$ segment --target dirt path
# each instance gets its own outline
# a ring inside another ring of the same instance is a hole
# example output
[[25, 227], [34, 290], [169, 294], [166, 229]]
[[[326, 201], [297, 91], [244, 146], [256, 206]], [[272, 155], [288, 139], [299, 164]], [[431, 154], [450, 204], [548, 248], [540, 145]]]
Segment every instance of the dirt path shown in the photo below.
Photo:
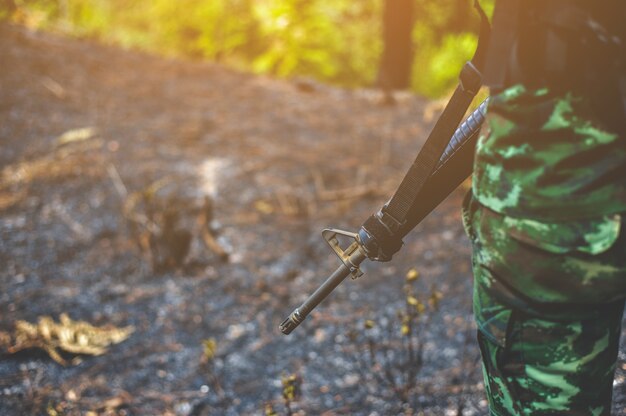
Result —
[[[485, 412], [471, 321], [469, 251], [459, 219], [460, 189], [407, 239], [405, 249], [392, 264], [370, 265], [362, 280], [345, 283], [306, 323], [288, 338], [276, 330], [282, 319], [338, 265], [319, 235], [322, 228], [330, 226], [352, 230], [386, 200], [415, 155], [428, 128], [429, 103], [412, 96], [401, 96], [395, 106], [384, 106], [377, 92], [339, 90], [307, 80], [288, 82], [236, 73], [211, 64], [169, 60], [0, 25], [0, 265], [0, 330], [11, 331], [16, 320], [36, 321], [38, 316], [67, 314], [94, 324], [132, 325], [137, 329], [130, 338], [99, 357], [82, 356], [81, 364], [63, 367], [35, 348], [2, 357], [0, 364], [0, 414], [126, 414], [229, 415], [262, 414], [268, 402], [280, 414], [289, 414], [282, 397], [281, 374], [296, 374], [299, 393], [289, 405], [293, 413], [315, 415], [388, 415], [402, 412], [429, 415], [479, 415]], [[148, 251], [141, 249], [141, 228], [128, 215], [146, 216], [158, 223], [161, 214], [174, 210], [180, 218], [180, 227], [190, 231], [190, 249], [181, 266], [155, 271]], [[405, 355], [408, 347], [397, 312], [405, 309], [404, 276], [412, 266], [421, 271], [414, 293], [425, 302], [434, 289], [444, 294], [438, 312], [427, 312], [415, 322], [413, 342], [420, 342], [423, 358], [415, 386], [407, 385]], [[209, 197], [214, 207], [210, 230], [230, 256], [226, 263], [204, 245], [197, 219], [203, 198]], [[625, 406], [622, 363], [615, 389], [617, 413]], [[215, 357], [203, 357], [203, 340], [215, 339]], [[403, 406], [402, 399], [405, 387], [411, 393]], [[134, 205], [128, 199], [143, 194]], [[374, 328], [364, 329], [371, 318]]]

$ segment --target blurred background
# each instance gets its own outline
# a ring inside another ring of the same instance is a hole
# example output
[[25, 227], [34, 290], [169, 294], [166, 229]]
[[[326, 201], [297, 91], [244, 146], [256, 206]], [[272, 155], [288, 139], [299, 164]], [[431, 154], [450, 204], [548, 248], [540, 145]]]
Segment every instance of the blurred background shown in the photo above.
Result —
[[[473, 54], [480, 19], [469, 0], [0, 0], [0, 415], [166, 415], [170, 416], [233, 415], [380, 415], [469, 416], [487, 414], [472, 315], [470, 249], [461, 224], [460, 205], [469, 183], [462, 185], [405, 239], [404, 249], [389, 263], [367, 263], [363, 278], [345, 282], [290, 336], [281, 335], [278, 326], [340, 263], [319, 235], [327, 227], [355, 230], [392, 195], [419, 150], [455, 83], [460, 66]], [[614, 414], [626, 414], [625, 350], [622, 343], [614, 391]], [[490, 14], [493, 0], [482, 3]]]
[[[28, 26], [101, 41], [109, 44], [167, 55], [214, 61], [245, 71], [286, 77], [301, 76], [348, 87], [381, 86], [411, 90], [429, 97], [439, 97], [454, 86], [460, 65], [471, 56], [475, 48], [479, 22], [470, 0], [437, 1], [433, 0], [335, 0], [182, 0], [174, 2], [161, 0], [1, 0], [0, 9], [3, 17]], [[481, 2], [489, 14], [492, 9], [493, 0]]]

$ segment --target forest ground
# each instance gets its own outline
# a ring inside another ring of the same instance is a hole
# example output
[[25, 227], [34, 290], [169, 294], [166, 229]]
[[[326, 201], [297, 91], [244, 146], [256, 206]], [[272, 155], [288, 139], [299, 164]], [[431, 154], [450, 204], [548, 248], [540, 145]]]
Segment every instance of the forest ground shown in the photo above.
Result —
[[[2, 24], [0, 28], [0, 314], [0, 331], [12, 332], [17, 319], [33, 322], [45, 314], [56, 319], [62, 314], [97, 325], [135, 326], [131, 337], [99, 357], [82, 356], [79, 363], [62, 367], [37, 348], [0, 356], [0, 415], [105, 414], [245, 415], [264, 414], [267, 403], [279, 414], [336, 415], [486, 415], [471, 309], [470, 250], [461, 225], [460, 206], [464, 190], [458, 189], [406, 239], [403, 251], [390, 263], [368, 265], [362, 279], [344, 282], [290, 337], [279, 334], [278, 324], [339, 265], [319, 234], [325, 226], [353, 230], [390, 196], [424, 140], [438, 106], [410, 94], [398, 94], [392, 106], [375, 90], [341, 90], [306, 79], [287, 81], [234, 72], [216, 64], [166, 59]], [[183, 266], [155, 271], [129, 216], [149, 216], [163, 207], [176, 210], [193, 238]], [[407, 365], [408, 337], [402, 335], [398, 311], [406, 309], [405, 274], [413, 267], [421, 273], [414, 294], [425, 303], [434, 289], [444, 295], [437, 310], [430, 308], [412, 324], [413, 342], [421, 351], [422, 363], [415, 367], [415, 385]], [[226, 262], [202, 244], [197, 208], [206, 195], [214, 202], [211, 231], [230, 256]], [[615, 387], [614, 414], [626, 414], [625, 350], [622, 344]], [[297, 395], [285, 405], [281, 376], [296, 374]], [[154, 206], [127, 203], [130, 197], [154, 190]], [[203, 340], [215, 339], [215, 356], [204, 357]]]

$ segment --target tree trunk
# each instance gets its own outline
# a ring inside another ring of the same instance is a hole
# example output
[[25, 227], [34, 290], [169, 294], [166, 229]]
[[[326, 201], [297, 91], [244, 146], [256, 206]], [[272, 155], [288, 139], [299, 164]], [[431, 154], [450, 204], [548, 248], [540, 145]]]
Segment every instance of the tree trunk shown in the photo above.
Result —
[[380, 64], [377, 85], [385, 90], [404, 89], [408, 88], [410, 84], [411, 67], [413, 58], [412, 41], [412, 32], [414, 21], [413, 15], [414, 13], [414, 0], [385, 0], [383, 14], [383, 35], [384, 49]]

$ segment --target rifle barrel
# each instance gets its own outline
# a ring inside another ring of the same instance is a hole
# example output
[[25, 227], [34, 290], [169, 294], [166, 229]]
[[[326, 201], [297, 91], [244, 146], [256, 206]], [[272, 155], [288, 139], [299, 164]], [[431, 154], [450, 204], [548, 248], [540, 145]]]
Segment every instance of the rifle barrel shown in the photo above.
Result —
[[[286, 335], [290, 334], [308, 315], [316, 306], [320, 303], [347, 277], [353, 272], [344, 264], [343, 264], [335, 270], [317, 290], [304, 301], [300, 307], [296, 308], [280, 326], [281, 332]], [[367, 257], [359, 250], [354, 256], [355, 258], [351, 259], [355, 265], [360, 264]]]

